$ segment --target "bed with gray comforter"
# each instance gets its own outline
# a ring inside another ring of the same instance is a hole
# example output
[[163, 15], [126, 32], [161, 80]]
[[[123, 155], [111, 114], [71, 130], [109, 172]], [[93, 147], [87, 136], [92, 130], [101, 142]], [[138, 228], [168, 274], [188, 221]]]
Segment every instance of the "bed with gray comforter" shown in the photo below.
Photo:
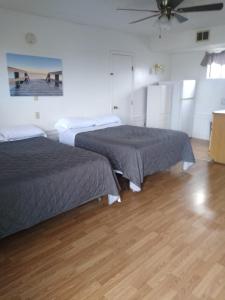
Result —
[[122, 125], [122, 126], [113, 127], [76, 134], [75, 141], [76, 146], [99, 153], [107, 157], [112, 165], [113, 169], [121, 171], [124, 177], [128, 179], [133, 183], [140, 188], [145, 176], [153, 174], [156, 172], [165, 170], [181, 161], [185, 162], [194, 163], [195, 159], [193, 154], [192, 147], [188, 135], [182, 132], [169, 130]]
[[0, 237], [1, 238], [32, 226], [56, 215], [71, 209], [91, 200], [109, 194], [118, 196], [118, 185], [110, 165], [107, 159], [99, 154], [81, 149], [63, 145], [45, 138], [41, 137], [18, 141], [0, 143]]

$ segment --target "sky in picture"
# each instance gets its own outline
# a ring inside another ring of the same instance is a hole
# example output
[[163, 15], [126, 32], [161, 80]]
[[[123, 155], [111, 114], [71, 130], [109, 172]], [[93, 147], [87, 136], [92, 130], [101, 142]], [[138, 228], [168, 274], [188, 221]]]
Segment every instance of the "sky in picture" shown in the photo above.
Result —
[[62, 63], [61, 59], [50, 58], [44, 57], [33, 56], [25, 55], [21, 55], [8, 53], [7, 56], [7, 61], [8, 67], [11, 67], [24, 70], [30, 73], [40, 73], [40, 74], [52, 72], [57, 71], [62, 71]]

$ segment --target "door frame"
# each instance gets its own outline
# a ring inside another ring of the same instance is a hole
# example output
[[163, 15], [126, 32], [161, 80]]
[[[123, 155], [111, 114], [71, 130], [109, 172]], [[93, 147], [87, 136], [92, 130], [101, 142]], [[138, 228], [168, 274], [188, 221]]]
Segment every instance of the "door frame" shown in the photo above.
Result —
[[135, 60], [135, 55], [133, 52], [117, 50], [110, 50], [109, 53], [109, 67], [110, 85], [109, 89], [110, 93], [110, 100], [111, 98], [110, 105], [110, 112], [113, 113], [113, 90], [113, 75], [111, 75], [113, 71], [113, 55], [116, 55], [127, 56], [131, 57], [131, 63], [133, 68], [131, 80], [131, 94], [130, 109], [130, 113], [129, 120], [131, 123], [134, 112], [133, 113], [134, 101], [134, 86]]

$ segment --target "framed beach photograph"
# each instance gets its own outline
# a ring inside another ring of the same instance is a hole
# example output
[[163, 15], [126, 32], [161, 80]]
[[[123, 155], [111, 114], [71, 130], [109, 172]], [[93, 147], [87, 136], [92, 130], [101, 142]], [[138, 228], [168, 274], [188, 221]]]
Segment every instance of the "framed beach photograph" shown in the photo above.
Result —
[[22, 55], [10, 53], [6, 53], [9, 81], [10, 96], [63, 96], [63, 77], [62, 60], [60, 59], [26, 55]]

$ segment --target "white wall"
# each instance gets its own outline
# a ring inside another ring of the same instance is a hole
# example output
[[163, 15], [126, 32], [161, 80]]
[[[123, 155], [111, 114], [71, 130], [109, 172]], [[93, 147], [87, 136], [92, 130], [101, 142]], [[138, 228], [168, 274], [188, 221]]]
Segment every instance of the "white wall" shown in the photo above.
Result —
[[[180, 32], [172, 29], [170, 32], [165, 32], [161, 40], [157, 36], [153, 35], [150, 41], [151, 49], [154, 51], [161, 51], [173, 53], [183, 52], [185, 51], [202, 50], [220, 48], [225, 48], [225, 24], [224, 26], [220, 26], [203, 28], [199, 28], [195, 30], [181, 31]], [[200, 30], [210, 30], [210, 37], [209, 41], [206, 41], [198, 43], [196, 41], [196, 32]], [[182, 23], [179, 27], [182, 28]]]
[[171, 55], [171, 79], [173, 80], [194, 79], [198, 80], [201, 79], [205, 79], [206, 77], [206, 68], [201, 66], [200, 65], [205, 53], [204, 51], [193, 51], [191, 52], [175, 53]]
[[200, 66], [200, 64], [205, 52], [203, 51], [191, 51], [193, 52], [177, 53], [172, 54], [171, 61], [171, 80], [196, 79], [197, 81], [197, 90], [195, 102], [194, 118], [193, 131], [192, 136], [196, 138], [208, 140], [210, 135], [210, 123], [212, 119], [212, 112], [221, 109], [225, 109], [225, 105], [222, 105], [222, 101], [225, 97], [225, 80], [210, 80], [206, 79], [206, 68]]
[[191, 30], [184, 32], [174, 32], [173, 30], [164, 34], [162, 40], [155, 37], [151, 37], [151, 49], [155, 51], [163, 51], [171, 54], [171, 80], [197, 79], [198, 83], [195, 106], [193, 130], [193, 136], [202, 139], [209, 139], [209, 129], [213, 111], [219, 109], [224, 109], [225, 107], [221, 104], [221, 100], [225, 98], [225, 80], [206, 80], [206, 68], [201, 67], [200, 65], [206, 50], [221, 50], [225, 48], [225, 26], [216, 26], [218, 27], [204, 28], [200, 28], [203, 29], [210, 30], [210, 40], [206, 42], [196, 43], [196, 32], [199, 30]]
[[[98, 115], [99, 114], [110, 113], [111, 109], [110, 80], [110, 51], [114, 50], [130, 52], [134, 55], [134, 64], [135, 68], [134, 83], [135, 115], [144, 114], [144, 102], [146, 95], [145, 88], [147, 84], [158, 80], [157, 76], [150, 75], [149, 70], [154, 63], [162, 63], [168, 66], [165, 73], [161, 79], [168, 79], [169, 75], [169, 64], [170, 60], [167, 54], [161, 55], [151, 53], [147, 42], [145, 43], [143, 38], [128, 34], [94, 27], [77, 25], [56, 20], [18, 13], [11, 11], [0, 9], [0, 87], [0, 126], [34, 123], [41, 126], [45, 129], [52, 129], [54, 124], [60, 117], [73, 115], [80, 116]], [[39, 101], [35, 101], [30, 97], [9, 97], [6, 57], [7, 52], [22, 54], [36, 55], [59, 58], [63, 59], [64, 83], [64, 97], [40, 97]], [[36, 34], [38, 41], [36, 45], [27, 45], [24, 38], [27, 32], [32, 32]], [[35, 120], [35, 112], [40, 112], [41, 120]]]
[[210, 135], [210, 122], [212, 119], [212, 112], [216, 110], [225, 109], [225, 107], [222, 103], [225, 98], [225, 80], [213, 80], [201, 79], [198, 83], [198, 88], [197, 90], [196, 101], [194, 119], [193, 133], [193, 137], [208, 140]]

